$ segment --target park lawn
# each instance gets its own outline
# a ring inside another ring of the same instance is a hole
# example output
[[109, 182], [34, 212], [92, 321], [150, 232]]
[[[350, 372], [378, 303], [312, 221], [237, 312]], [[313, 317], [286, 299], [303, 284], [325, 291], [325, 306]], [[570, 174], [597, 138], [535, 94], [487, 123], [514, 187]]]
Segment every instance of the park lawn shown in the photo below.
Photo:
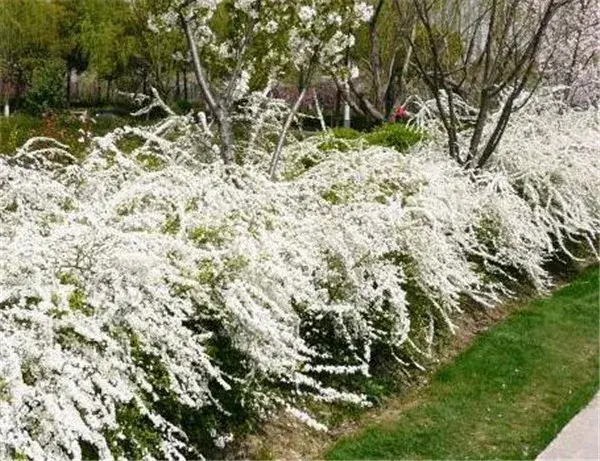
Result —
[[599, 271], [597, 267], [587, 270], [574, 281], [547, 298], [535, 301], [514, 312], [498, 326], [480, 335], [466, 351], [433, 375], [431, 383], [416, 396], [417, 404], [411, 405], [393, 421], [369, 427], [352, 436], [341, 439], [324, 456], [329, 459], [534, 459], [549, 443], [569, 420], [592, 399], [598, 388], [599, 372]]

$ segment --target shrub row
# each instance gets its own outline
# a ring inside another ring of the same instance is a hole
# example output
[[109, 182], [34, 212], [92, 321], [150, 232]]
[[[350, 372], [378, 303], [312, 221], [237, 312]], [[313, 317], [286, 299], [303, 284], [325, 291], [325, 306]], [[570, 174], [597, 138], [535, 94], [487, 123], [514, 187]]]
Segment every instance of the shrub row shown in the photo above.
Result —
[[[328, 152], [306, 171], [298, 168], [302, 158], [319, 150], [320, 138], [286, 147], [284, 171], [296, 171], [291, 180], [270, 182], [261, 166], [269, 154], [259, 148], [246, 152], [246, 165], [229, 171], [209, 152], [197, 153], [202, 134], [190, 118], [175, 116], [156, 127], [117, 130], [97, 140], [83, 163], [69, 165], [60, 145], [34, 150], [32, 142], [10, 159], [0, 159], [0, 255], [0, 456], [38, 459], [219, 457], [225, 447], [275, 412], [285, 411], [319, 430], [325, 427], [309, 413], [314, 402], [369, 405], [378, 392], [377, 380], [387, 369], [411, 370], [430, 358], [441, 336], [453, 332], [464, 300], [490, 308], [511, 294], [512, 280], [526, 281], [542, 291], [553, 283], [545, 265], [557, 253], [573, 256], [569, 241], [583, 242], [594, 250], [600, 227], [600, 167], [594, 144], [599, 128], [592, 112], [556, 114], [551, 106], [534, 105], [513, 120], [495, 163], [472, 177], [445, 156], [443, 146], [432, 137], [405, 156], [388, 147], [358, 145]], [[401, 148], [408, 137], [398, 126], [383, 128], [372, 137]], [[119, 148], [131, 133], [150, 141]]]

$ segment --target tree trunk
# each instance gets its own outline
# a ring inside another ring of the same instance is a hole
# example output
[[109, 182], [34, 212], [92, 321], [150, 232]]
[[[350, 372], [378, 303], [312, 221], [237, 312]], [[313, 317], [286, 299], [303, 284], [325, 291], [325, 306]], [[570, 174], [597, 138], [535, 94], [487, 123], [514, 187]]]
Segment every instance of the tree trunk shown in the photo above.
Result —
[[351, 128], [351, 115], [350, 106], [347, 101], [344, 104], [344, 115], [343, 124], [344, 128]]
[[349, 92], [350, 92], [349, 87], [349, 83], [345, 81], [344, 88], [344, 93], [345, 95], [343, 109], [343, 128], [351, 128], [351, 115], [349, 102], [348, 102], [350, 97]]
[[407, 49], [406, 55], [401, 69], [401, 73], [398, 78], [399, 90], [398, 92], [400, 97], [405, 100], [407, 96], [406, 94], [407, 78], [408, 73], [412, 57], [413, 49], [412, 43], [413, 45], [416, 35], [416, 24], [414, 24], [411, 30], [410, 38]]
[[[380, 112], [371, 102], [365, 95], [363, 88], [358, 80], [354, 81], [350, 80], [348, 82], [349, 88], [359, 102], [359, 104], [363, 107], [365, 115], [375, 120], [380, 121], [385, 121], [386, 119], [385, 115]], [[350, 104], [350, 91], [348, 91], [346, 101]]]
[[181, 19], [186, 35], [187, 42], [191, 52], [193, 68], [197, 83], [200, 88], [205, 102], [218, 123], [221, 140], [221, 156], [226, 165], [234, 162], [234, 140], [232, 123], [230, 118], [229, 109], [229, 105], [227, 101], [220, 100], [216, 98], [206, 73], [199, 56], [196, 44], [194, 40], [192, 31], [189, 23], [182, 17]]
[[321, 108], [317, 93], [318, 92], [314, 91], [314, 96], [315, 106], [321, 127], [322, 131], [327, 131], [327, 127], [325, 121]]
[[277, 146], [273, 154], [269, 171], [271, 178], [274, 179], [276, 173], [279, 160], [287, 134], [295, 116], [298, 111], [307, 92], [307, 88], [305, 86], [302, 90], [291, 111], [288, 115], [281, 134], [280, 135]]
[[10, 115], [10, 103], [8, 99], [6, 99], [4, 105], [4, 115], [7, 119]]
[[186, 69], [183, 74], [183, 78], [184, 94], [184, 98], [187, 102], [188, 98], [188, 86], [187, 73], [187, 69]]
[[96, 105], [99, 105], [101, 101], [101, 83], [100, 79], [97, 80], [96, 95]]
[[66, 101], [67, 107], [70, 107], [71, 97], [71, 72], [72, 72], [70, 68], [67, 68], [66, 79]]
[[[338, 88], [336, 88], [336, 92], [335, 113], [336, 118], [335, 122], [335, 126], [339, 126], [339, 121], [341, 117], [342, 119], [342, 114], [340, 108], [341, 108], [342, 98], [341, 90]], [[332, 126], [334, 125], [332, 122]]]
[[226, 164], [231, 164], [235, 161], [234, 154], [234, 143], [233, 130], [229, 112], [221, 107], [216, 114], [219, 121], [219, 131], [221, 139], [221, 156]]

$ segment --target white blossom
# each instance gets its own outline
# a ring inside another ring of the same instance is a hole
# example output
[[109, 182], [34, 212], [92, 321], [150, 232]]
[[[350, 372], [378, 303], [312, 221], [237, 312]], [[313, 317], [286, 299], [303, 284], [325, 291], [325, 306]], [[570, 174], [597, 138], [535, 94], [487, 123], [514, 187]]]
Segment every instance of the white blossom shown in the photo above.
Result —
[[[545, 263], [558, 253], [573, 257], [571, 241], [583, 243], [595, 252], [600, 226], [600, 161], [597, 155], [598, 117], [594, 110], [556, 112], [557, 102], [549, 96], [538, 98], [512, 118], [493, 164], [472, 177], [447, 156], [434, 121], [419, 115], [431, 138], [405, 155], [386, 148], [355, 145], [346, 152], [318, 150], [322, 136], [287, 145], [281, 171], [289, 179], [273, 183], [265, 173], [272, 133], [278, 131], [286, 114], [283, 104], [253, 93], [239, 118], [249, 130], [249, 141], [242, 145], [246, 166], [226, 168], [211, 149], [211, 128], [174, 114], [150, 127], [124, 127], [96, 140], [86, 159], [77, 164], [65, 146], [44, 138], [30, 140], [13, 157], [0, 160], [0, 458], [20, 454], [36, 459], [82, 459], [84, 442], [106, 460], [118, 457], [113, 444], [125, 438], [148, 458], [180, 459], [195, 453], [184, 427], [158, 404], [167, 392], [172, 406], [227, 415], [226, 404], [235, 401], [265, 418], [278, 407], [318, 430], [326, 428], [303, 408], [306, 399], [368, 405], [368, 396], [331, 385], [328, 376], [348, 375], [365, 380], [370, 374], [373, 350], [387, 350], [400, 367], [417, 367], [442, 330], [454, 331], [463, 296], [490, 308], [511, 295], [510, 280], [516, 274], [543, 291], [553, 283]], [[121, 420], [124, 408], [135, 413], [159, 441], [152, 447], [144, 446]], [[211, 427], [208, 435], [219, 448], [232, 439], [230, 427]], [[144, 143], [128, 155], [117, 148], [121, 137], [137, 135]], [[307, 171], [301, 160], [309, 154], [317, 163]], [[235, 352], [236, 367], [228, 368], [227, 357]]]

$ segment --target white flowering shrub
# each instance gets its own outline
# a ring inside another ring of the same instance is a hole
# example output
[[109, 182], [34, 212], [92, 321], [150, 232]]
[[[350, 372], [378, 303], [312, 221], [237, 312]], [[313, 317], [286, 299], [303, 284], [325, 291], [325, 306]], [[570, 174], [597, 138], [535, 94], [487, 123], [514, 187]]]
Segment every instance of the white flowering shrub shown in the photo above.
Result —
[[568, 104], [586, 107], [590, 105], [598, 106], [600, 99], [600, 10], [595, 0], [580, 0], [560, 9], [551, 22], [541, 48], [540, 63], [545, 77], [550, 84], [557, 85], [563, 85], [563, 98]]
[[[542, 290], [552, 282], [544, 264], [558, 252], [569, 255], [569, 240], [584, 242], [595, 252], [600, 226], [600, 162], [593, 146], [598, 134], [597, 113], [566, 111], [559, 116], [552, 105], [537, 102], [513, 118], [495, 162], [485, 172], [467, 173], [448, 157], [434, 136], [405, 156], [392, 149], [357, 144], [346, 152], [330, 151], [309, 168], [294, 169], [298, 159], [318, 148], [318, 141], [291, 143], [284, 151], [281, 171], [296, 171], [277, 183], [267, 178], [269, 132], [281, 125], [282, 106], [258, 97], [239, 122], [251, 124], [241, 166], [224, 167], [213, 147], [211, 128], [204, 119], [172, 115], [148, 128], [123, 128], [97, 140], [84, 162], [75, 164], [65, 147], [48, 140], [32, 140], [12, 157], [0, 159], [0, 457], [136, 459], [176, 459], [212, 456], [256, 421], [282, 409], [318, 429], [325, 429], [304, 410], [307, 399], [367, 405], [370, 400], [355, 383], [370, 376], [375, 362], [389, 361], [399, 367], [419, 367], [421, 355], [428, 355], [439, 331], [455, 329], [453, 322], [465, 297], [489, 307], [511, 294], [507, 278], [521, 276]], [[128, 154], [119, 149], [123, 138], [140, 137], [140, 146]]]

